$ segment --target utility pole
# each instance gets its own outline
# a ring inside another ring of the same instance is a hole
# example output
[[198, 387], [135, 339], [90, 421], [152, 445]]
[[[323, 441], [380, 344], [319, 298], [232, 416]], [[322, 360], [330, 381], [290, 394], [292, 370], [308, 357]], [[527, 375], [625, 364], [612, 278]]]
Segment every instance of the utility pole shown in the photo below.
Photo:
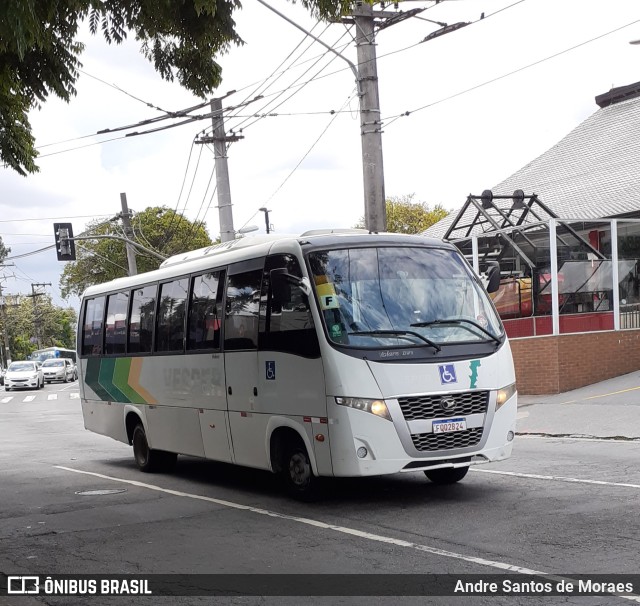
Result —
[[[122, 210], [121, 215], [126, 239], [133, 240], [133, 231], [131, 226], [129, 209], [128, 208], [126, 193], [121, 193], [120, 195]], [[135, 248], [128, 242], [126, 242], [126, 250], [128, 265], [129, 276], [137, 275], [137, 266], [135, 252]]]
[[5, 354], [4, 359], [4, 363], [7, 367], [11, 361], [11, 357], [9, 341], [8, 332], [8, 326], [6, 312], [6, 302], [4, 297], [2, 293], [2, 286], [0, 283], [0, 306], [2, 318], [3, 326], [4, 348]]
[[360, 95], [360, 116], [365, 214], [365, 226], [371, 232], [381, 232], [386, 230], [386, 212], [382, 144], [382, 128], [379, 99], [373, 7], [364, 1], [355, 5], [352, 14], [355, 22], [358, 69], [358, 88]]
[[200, 144], [213, 143], [214, 149], [217, 193], [221, 242], [226, 242], [235, 239], [235, 233], [233, 219], [227, 156], [227, 143], [238, 141], [244, 137], [237, 135], [227, 136], [225, 131], [221, 97], [211, 100], [212, 120], [213, 131], [211, 137], [200, 137], [196, 142]]
[[41, 325], [39, 311], [37, 303], [37, 297], [45, 295], [41, 292], [36, 292], [36, 287], [42, 287], [51, 286], [51, 283], [31, 283], [32, 290], [32, 294], [30, 295], [33, 299], [34, 313], [34, 326], [36, 334], [36, 339], [38, 348], [39, 350], [42, 346], [41, 330], [40, 329]]
[[356, 23], [357, 67], [347, 58], [285, 15], [269, 5], [265, 0], [256, 0], [348, 63], [356, 78], [358, 95], [360, 102], [362, 157], [364, 189], [365, 225], [370, 232], [381, 232], [386, 230], [386, 206], [385, 199], [381, 128], [375, 44], [375, 26], [374, 19], [387, 19], [386, 25], [390, 25], [416, 13], [416, 8], [399, 17], [397, 13], [384, 11], [374, 11], [371, 5], [366, 2], [356, 2], [351, 16], [342, 20], [346, 23]]

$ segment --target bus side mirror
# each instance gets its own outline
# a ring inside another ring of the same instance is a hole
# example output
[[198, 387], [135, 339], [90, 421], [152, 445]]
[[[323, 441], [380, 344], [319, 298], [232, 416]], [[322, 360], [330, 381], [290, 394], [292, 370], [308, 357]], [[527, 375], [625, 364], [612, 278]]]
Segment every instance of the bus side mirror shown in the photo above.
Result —
[[486, 289], [488, 293], [492, 293], [497, 291], [500, 286], [500, 279], [501, 279], [499, 262], [495, 261], [489, 261], [487, 264], [487, 268], [486, 275], [488, 280]]
[[278, 268], [270, 271], [272, 296], [277, 301], [288, 301], [290, 298], [290, 289], [291, 285], [298, 287], [305, 295], [310, 296], [311, 292], [311, 287], [308, 278], [300, 278], [287, 273], [286, 268]]

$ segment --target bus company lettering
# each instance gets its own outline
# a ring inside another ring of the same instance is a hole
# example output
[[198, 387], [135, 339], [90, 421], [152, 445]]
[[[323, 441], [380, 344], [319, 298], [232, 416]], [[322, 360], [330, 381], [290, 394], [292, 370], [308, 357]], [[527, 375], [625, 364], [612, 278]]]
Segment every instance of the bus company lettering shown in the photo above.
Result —
[[380, 351], [380, 358], [402, 358], [411, 356], [415, 355], [413, 350], [388, 350], [386, 351]]
[[184, 367], [182, 368], [165, 369], [163, 373], [165, 388], [176, 391], [185, 389], [192, 390], [194, 386], [200, 386], [201, 390], [204, 395], [221, 395], [223, 387], [224, 381], [219, 370], [215, 368], [194, 368]]

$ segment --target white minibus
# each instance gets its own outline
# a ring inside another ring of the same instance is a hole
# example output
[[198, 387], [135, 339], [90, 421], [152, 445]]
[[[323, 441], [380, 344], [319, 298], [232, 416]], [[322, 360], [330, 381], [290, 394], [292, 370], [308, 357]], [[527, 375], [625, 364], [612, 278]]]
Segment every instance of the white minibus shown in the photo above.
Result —
[[[517, 397], [512, 356], [504, 328], [480, 279], [454, 245], [418, 236], [322, 231], [288, 237], [269, 235], [236, 240], [169, 258], [156, 271], [92, 286], [83, 294], [78, 336], [81, 399], [85, 428], [132, 445], [135, 461], [142, 472], [170, 468], [181, 454], [268, 470], [280, 475], [291, 494], [304, 499], [315, 495], [320, 477], [365, 476], [423, 471], [436, 484], [448, 484], [462, 480], [470, 466], [510, 457], [515, 431]], [[496, 290], [500, 273], [493, 274], [488, 290]]]

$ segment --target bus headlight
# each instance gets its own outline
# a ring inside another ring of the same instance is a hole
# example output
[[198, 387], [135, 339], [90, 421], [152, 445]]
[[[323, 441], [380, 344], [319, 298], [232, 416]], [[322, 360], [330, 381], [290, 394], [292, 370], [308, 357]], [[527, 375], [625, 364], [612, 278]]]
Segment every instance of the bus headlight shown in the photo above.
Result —
[[495, 409], [496, 411], [510, 399], [516, 392], [516, 384], [514, 383], [497, 391], [496, 404]]
[[359, 398], [341, 397], [334, 397], [337, 404], [368, 412], [385, 419], [392, 420], [385, 402], [383, 400]]

